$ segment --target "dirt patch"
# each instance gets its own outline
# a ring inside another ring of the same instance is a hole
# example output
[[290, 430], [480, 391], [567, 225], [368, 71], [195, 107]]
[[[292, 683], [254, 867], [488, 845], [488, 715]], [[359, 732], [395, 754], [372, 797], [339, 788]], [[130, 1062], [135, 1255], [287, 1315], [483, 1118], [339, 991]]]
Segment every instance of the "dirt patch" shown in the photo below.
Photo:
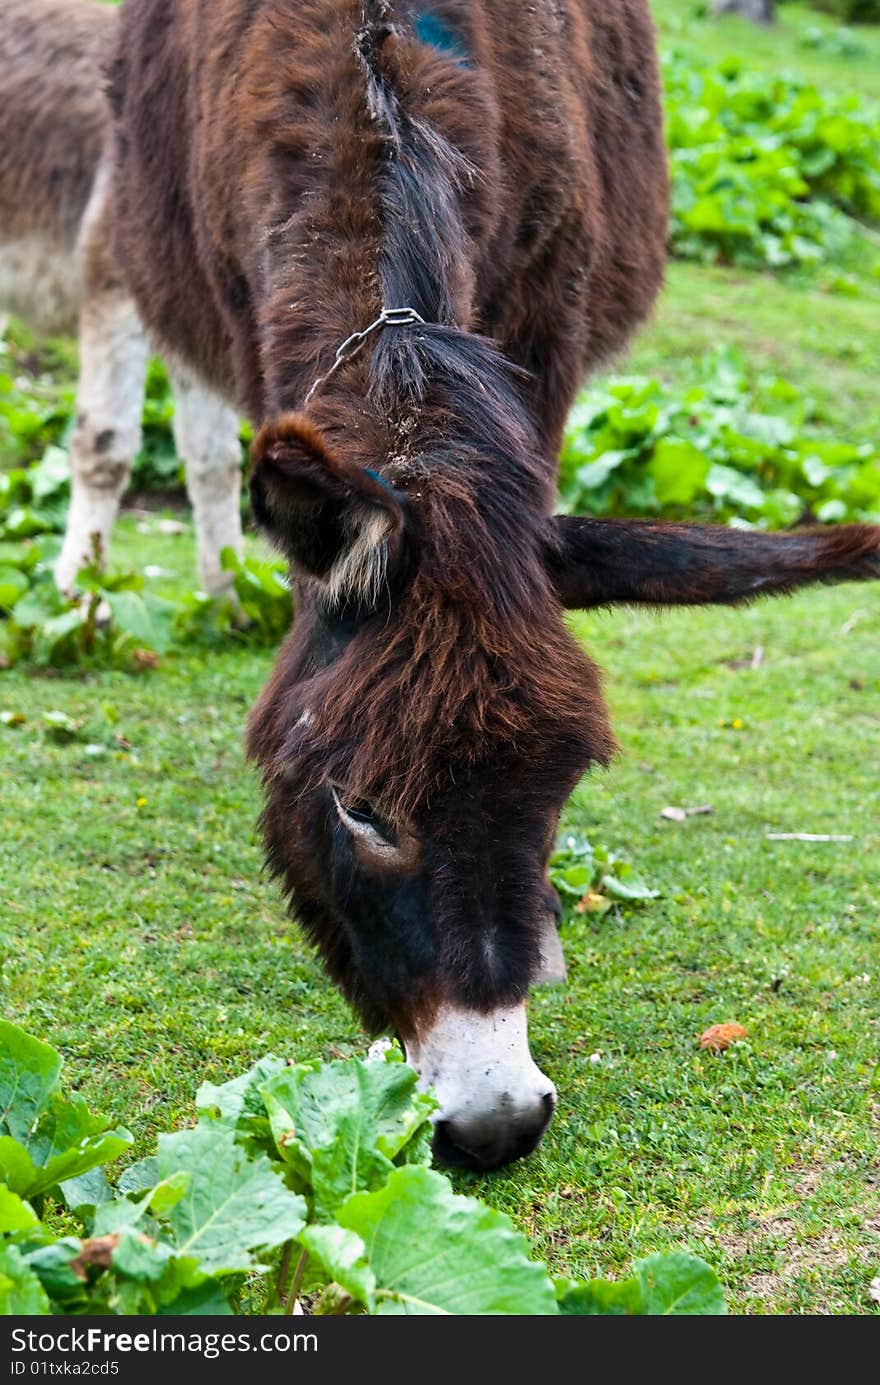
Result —
[[[866, 1270], [874, 1270], [880, 1258], [880, 1207], [875, 1203], [855, 1210], [863, 1232], [860, 1246], [854, 1246], [845, 1229], [833, 1227], [808, 1235], [793, 1215], [797, 1208], [816, 1194], [827, 1171], [821, 1167], [802, 1170], [793, 1186], [791, 1202], [763, 1216], [752, 1216], [745, 1230], [728, 1230], [718, 1225], [718, 1218], [698, 1217], [692, 1223], [695, 1232], [722, 1250], [733, 1261], [753, 1261], [766, 1265], [769, 1254], [779, 1263], [779, 1268], [756, 1270], [745, 1275], [745, 1292], [760, 1298], [773, 1299], [786, 1295], [794, 1280], [817, 1271], [828, 1273], [842, 1269], [855, 1257], [862, 1259]], [[813, 1311], [820, 1314], [834, 1308], [819, 1294]]]

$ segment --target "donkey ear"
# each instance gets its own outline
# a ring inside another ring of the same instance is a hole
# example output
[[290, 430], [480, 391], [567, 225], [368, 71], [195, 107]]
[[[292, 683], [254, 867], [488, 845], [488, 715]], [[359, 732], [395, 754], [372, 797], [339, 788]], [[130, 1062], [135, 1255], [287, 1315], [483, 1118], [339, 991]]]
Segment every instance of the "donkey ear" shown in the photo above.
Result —
[[880, 525], [854, 524], [771, 533], [709, 525], [554, 516], [550, 521], [545, 544], [545, 564], [561, 605], [570, 609], [614, 604], [683, 605], [743, 603], [763, 595], [787, 593], [809, 584], [880, 579]]
[[255, 518], [299, 571], [324, 583], [333, 601], [351, 600], [368, 607], [373, 604], [390, 568], [399, 562], [405, 516], [396, 492], [376, 474], [342, 461], [329, 450], [309, 419], [300, 414], [289, 414], [263, 427], [253, 442], [251, 456], [250, 491]]

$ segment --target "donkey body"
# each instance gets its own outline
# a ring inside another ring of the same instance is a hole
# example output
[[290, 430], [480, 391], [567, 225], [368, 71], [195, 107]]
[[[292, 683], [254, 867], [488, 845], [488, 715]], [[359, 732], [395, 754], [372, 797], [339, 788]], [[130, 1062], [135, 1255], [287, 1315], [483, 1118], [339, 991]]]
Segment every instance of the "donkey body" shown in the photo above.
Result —
[[[80, 361], [77, 415], [70, 445], [72, 496], [66, 534], [55, 572], [59, 587], [68, 591], [97, 541], [104, 553], [139, 444], [148, 343], [111, 246], [112, 187], [110, 114], [104, 93], [104, 72], [119, 19], [116, 11], [88, 0], [0, 0], [0, 310], [14, 312], [41, 333], [79, 333]], [[237, 417], [226, 401], [200, 383], [181, 362], [171, 369], [175, 398], [174, 430], [178, 455], [185, 461], [188, 488], [196, 522], [200, 579], [206, 591], [219, 594], [230, 582], [219, 561], [224, 545], [240, 551], [240, 452]]]
[[117, 122], [116, 249], [142, 316], [158, 340], [256, 423], [251, 486], [256, 515], [291, 561], [298, 617], [251, 719], [250, 748], [264, 775], [267, 855], [329, 971], [372, 1028], [395, 1027], [415, 1065], [441, 1096], [434, 1148], [447, 1161], [488, 1169], [533, 1149], [551, 1116], [556, 1092], [529, 1056], [524, 1005], [529, 987], [543, 972], [552, 902], [544, 873], [563, 802], [580, 775], [615, 750], [596, 669], [566, 632], [562, 609], [615, 602], [735, 601], [813, 580], [878, 576], [878, 535], [866, 526], [780, 537], [688, 526], [554, 518], [555, 459], [565, 416], [586, 371], [620, 347], [649, 309], [662, 279], [668, 205], [657, 65], [645, 0], [201, 0], [125, 0], [110, 91]]

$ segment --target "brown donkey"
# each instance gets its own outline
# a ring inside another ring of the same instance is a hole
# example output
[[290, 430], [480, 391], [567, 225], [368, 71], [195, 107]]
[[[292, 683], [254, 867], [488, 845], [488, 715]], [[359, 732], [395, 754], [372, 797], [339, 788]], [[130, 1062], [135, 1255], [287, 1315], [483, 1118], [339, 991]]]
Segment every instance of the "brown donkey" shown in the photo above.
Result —
[[[71, 438], [72, 497], [65, 538], [54, 572], [61, 590], [73, 589], [77, 572], [92, 553], [96, 537], [104, 553], [138, 448], [148, 347], [136, 310], [110, 248], [112, 136], [103, 73], [115, 36], [118, 12], [89, 0], [0, 0], [0, 310], [12, 311], [42, 333], [78, 332], [81, 364], [76, 423]], [[199, 384], [181, 364], [171, 372], [175, 396], [174, 432], [178, 455], [185, 460], [188, 489], [196, 523], [200, 580], [211, 595], [223, 592], [231, 580], [219, 561], [223, 547], [241, 548], [241, 456], [236, 415], [227, 402]]]
[[615, 749], [596, 669], [566, 632], [562, 609], [616, 602], [734, 602], [807, 582], [880, 576], [880, 542], [868, 526], [780, 536], [687, 526], [553, 518], [556, 452], [566, 413], [586, 371], [620, 346], [649, 309], [661, 280], [668, 208], [653, 30], [643, 0], [396, 0], [126, 0], [111, 82], [119, 134], [116, 178], [118, 254], [146, 323], [201, 378], [236, 402], [258, 424], [251, 483], [255, 513], [292, 563], [298, 617], [251, 719], [250, 747], [266, 782], [264, 824], [269, 860], [333, 977], [372, 1028], [394, 1027], [415, 1066], [441, 1097], [434, 1149], [445, 1160], [487, 1170], [533, 1149], [552, 1115], [555, 1090], [529, 1056], [525, 1012], [526, 993], [552, 962], [553, 899], [544, 874], [563, 801], [589, 765], [607, 763]]

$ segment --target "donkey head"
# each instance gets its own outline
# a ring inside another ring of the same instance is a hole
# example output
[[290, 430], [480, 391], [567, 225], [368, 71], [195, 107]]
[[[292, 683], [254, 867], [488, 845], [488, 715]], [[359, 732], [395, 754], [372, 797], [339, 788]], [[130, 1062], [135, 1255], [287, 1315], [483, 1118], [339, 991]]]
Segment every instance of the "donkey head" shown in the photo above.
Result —
[[292, 415], [264, 429], [256, 441], [251, 488], [256, 514], [291, 561], [298, 618], [251, 720], [251, 752], [261, 765], [267, 790], [264, 824], [270, 863], [292, 898], [295, 914], [320, 949], [331, 974], [371, 1029], [393, 1028], [405, 1043], [408, 1058], [440, 1095], [435, 1151], [448, 1161], [488, 1169], [533, 1149], [551, 1118], [556, 1093], [529, 1053], [525, 1008], [529, 986], [544, 975], [555, 938], [554, 895], [545, 877], [560, 812], [574, 784], [591, 763], [607, 762], [614, 748], [596, 670], [569, 635], [547, 570], [547, 469], [533, 455], [483, 457], [477, 470], [467, 449], [423, 452], [411, 466], [383, 465], [383, 475], [345, 461], [303, 415]]
[[293, 414], [264, 429], [256, 440], [252, 492], [256, 514], [291, 561], [298, 618], [251, 720], [250, 750], [261, 767], [268, 796], [263, 821], [270, 863], [332, 976], [372, 1029], [396, 1029], [412, 1063], [440, 1097], [434, 1152], [446, 1162], [490, 1169], [534, 1149], [553, 1113], [555, 1089], [531, 1059], [526, 1030], [526, 993], [545, 971], [552, 896], [545, 872], [564, 800], [589, 765], [608, 762], [614, 748], [597, 671], [565, 630], [562, 608], [624, 601], [657, 604], [734, 601], [820, 579], [879, 575], [878, 531], [863, 525], [781, 536], [696, 526], [551, 518], [548, 468], [499, 411], [494, 452], [486, 434], [476, 450], [460, 422], [454, 446], [420, 441], [408, 460], [384, 460], [381, 475], [340, 456], [309, 419]]

